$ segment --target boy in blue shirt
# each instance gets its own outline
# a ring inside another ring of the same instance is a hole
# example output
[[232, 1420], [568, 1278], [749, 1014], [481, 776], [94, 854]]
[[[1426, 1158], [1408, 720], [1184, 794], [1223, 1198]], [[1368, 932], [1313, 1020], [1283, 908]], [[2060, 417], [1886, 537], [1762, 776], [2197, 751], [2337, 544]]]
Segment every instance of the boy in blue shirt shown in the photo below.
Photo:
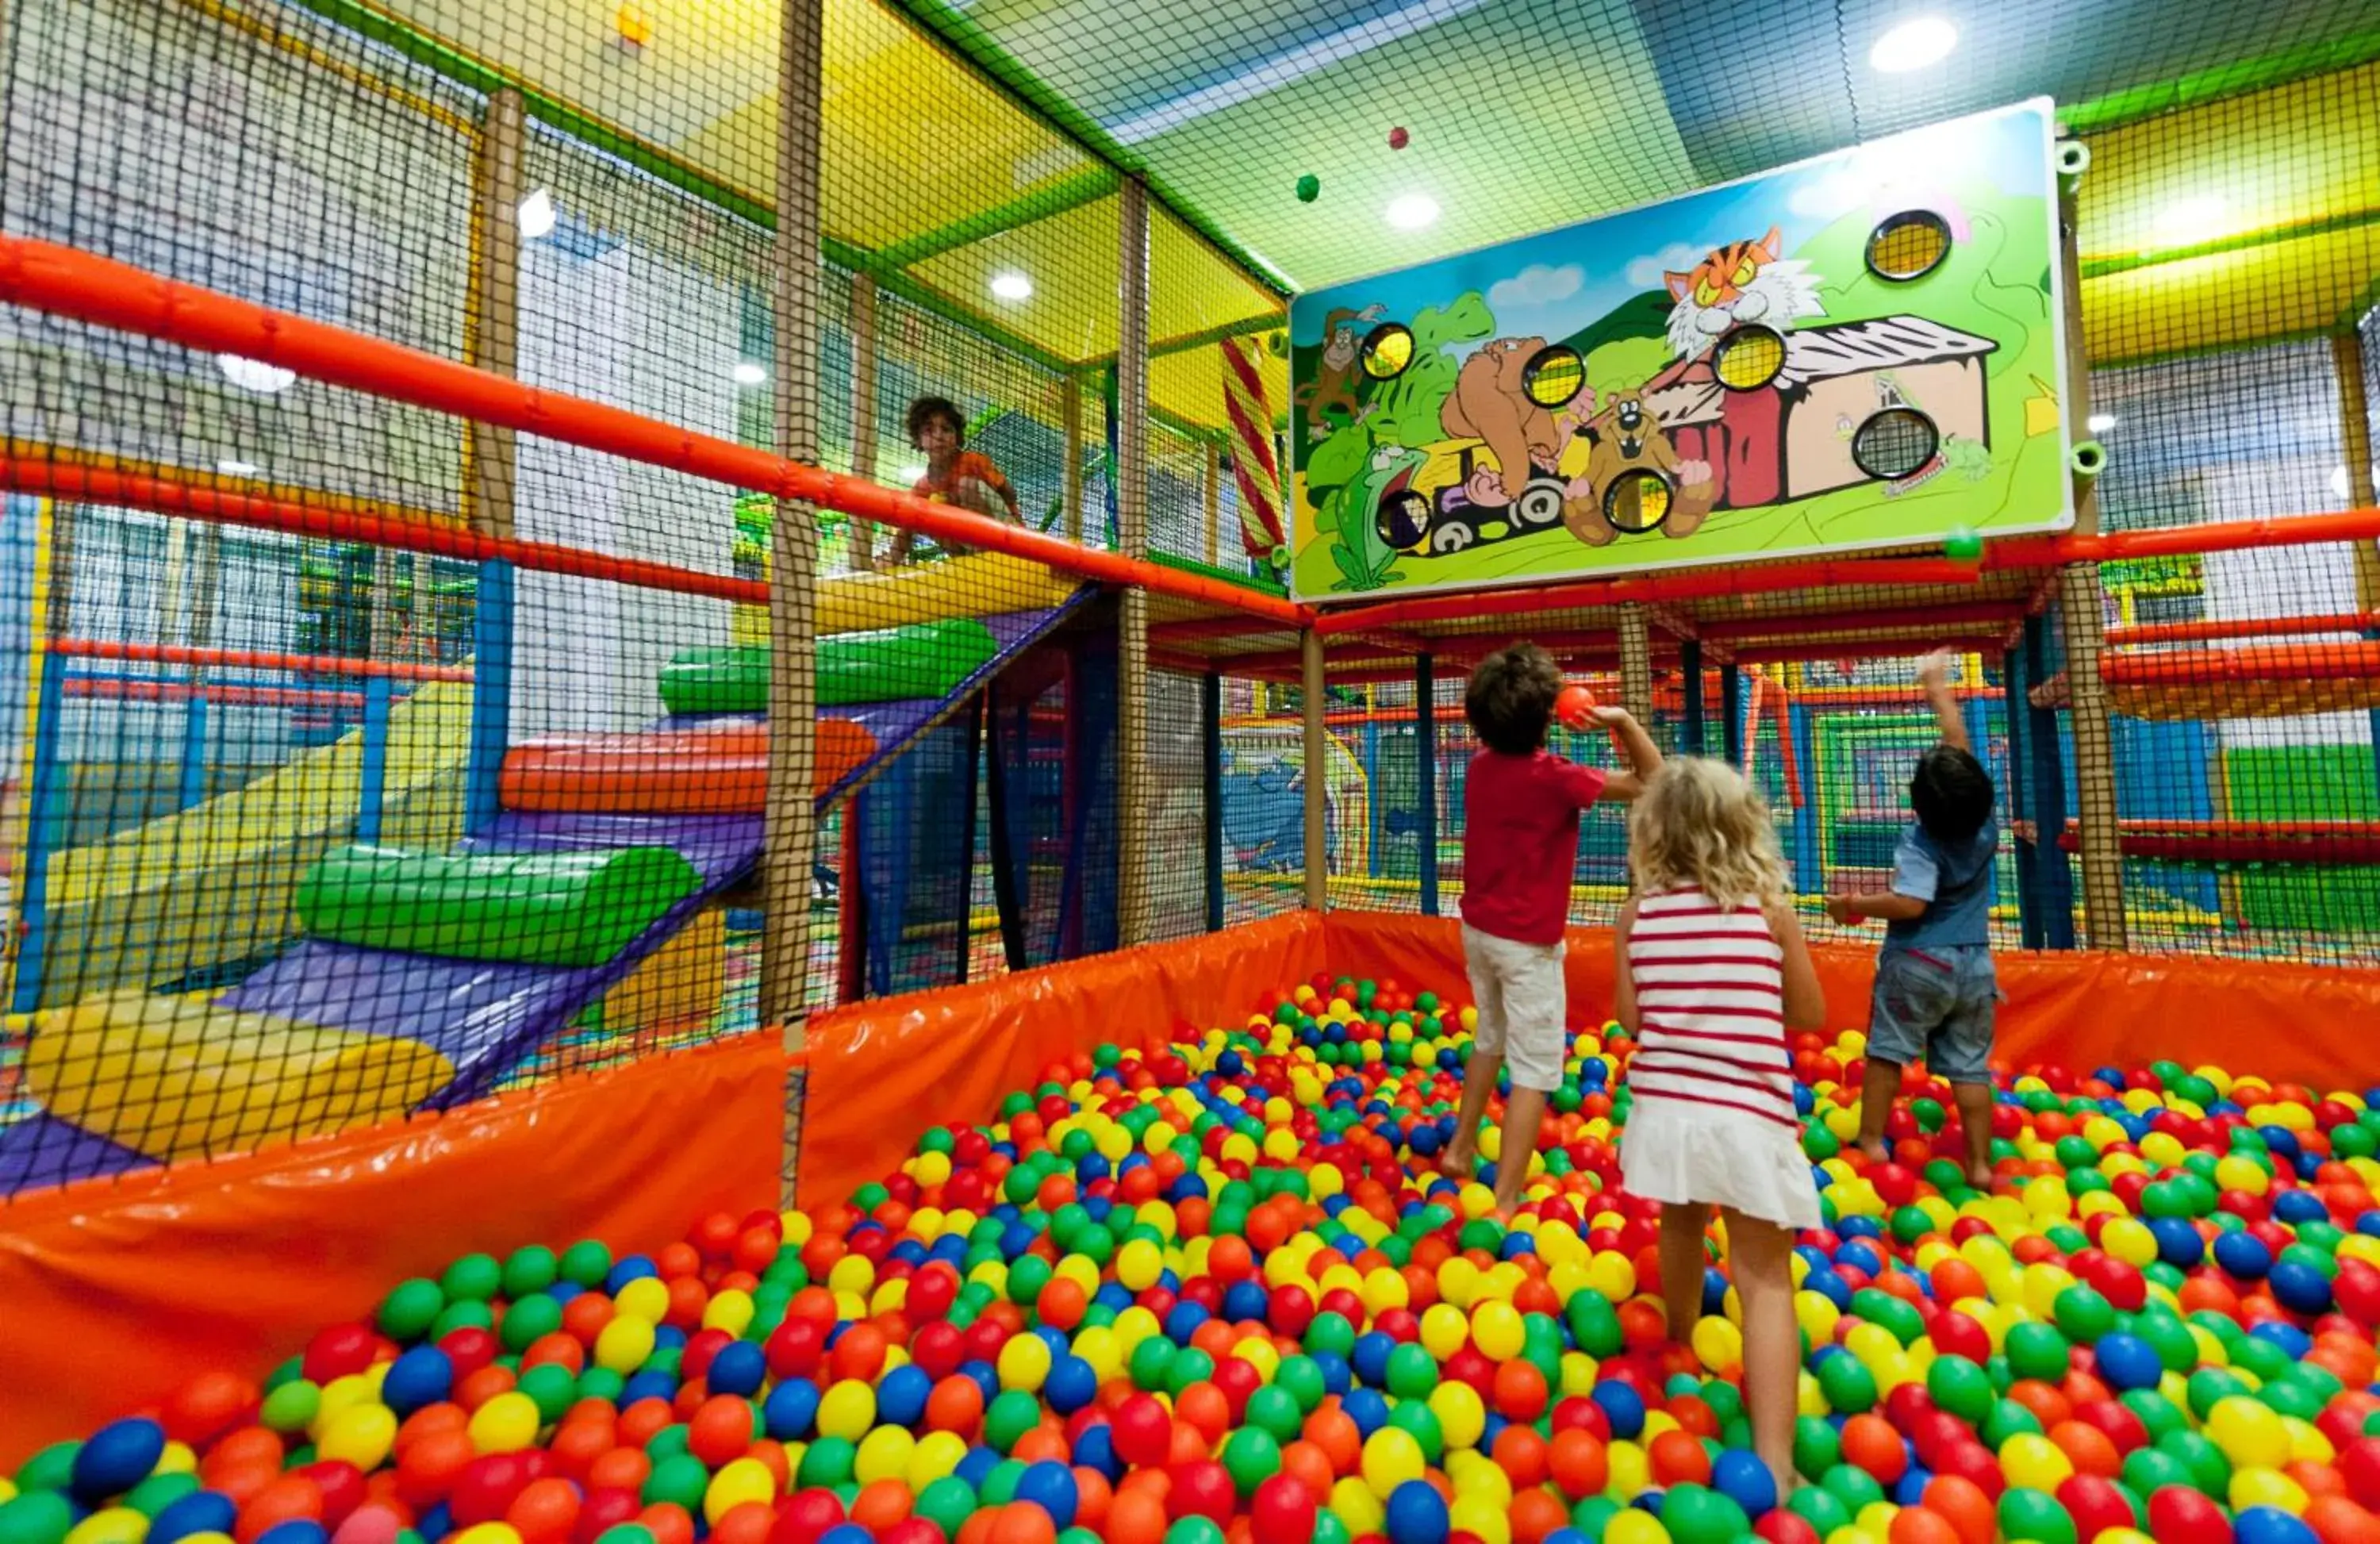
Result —
[[1938, 650], [1919, 663], [1918, 676], [1940, 729], [1941, 742], [1920, 757], [1909, 788], [1914, 819], [1900, 838], [1888, 894], [1835, 895], [1826, 902], [1828, 917], [1841, 924], [1876, 918], [1888, 923], [1876, 967], [1862, 1096], [1860, 1146], [1876, 1162], [1888, 1158], [1883, 1130], [1905, 1067], [1918, 1059], [1952, 1085], [1965, 1141], [1967, 1180], [1978, 1189], [1989, 1189], [1992, 1092], [1989, 1071], [1998, 990], [1987, 934], [1998, 840], [1995, 784], [1974, 754], [1949, 683], [1953, 656]]

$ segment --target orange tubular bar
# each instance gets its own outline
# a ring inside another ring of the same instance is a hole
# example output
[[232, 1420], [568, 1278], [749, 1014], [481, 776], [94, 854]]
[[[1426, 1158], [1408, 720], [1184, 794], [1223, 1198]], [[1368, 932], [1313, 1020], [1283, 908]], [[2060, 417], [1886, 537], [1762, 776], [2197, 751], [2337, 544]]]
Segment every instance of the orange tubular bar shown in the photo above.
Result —
[[[1087, 549], [1038, 532], [585, 399], [538, 389], [497, 374], [352, 331], [275, 310], [58, 244], [0, 236], [0, 300], [198, 349], [256, 359], [324, 383], [822, 507], [979, 549], [1003, 552], [1089, 579], [1126, 585], [1304, 626], [1311, 614], [1293, 602], [1114, 553]], [[195, 504], [174, 513], [212, 515]]]
[[[1831, 641], [1811, 642], [1747, 643], [1734, 647], [1737, 660], [1743, 663], [1905, 657], [1912, 651], [1912, 640], [1905, 638], [1853, 638]], [[1928, 647], [1941, 647], [1959, 654], [1995, 654], [2003, 647], [1998, 638], [1988, 636], [1958, 636], [1926, 640]]]
[[1834, 614], [1806, 614], [1764, 618], [1738, 618], [1704, 624], [1697, 631], [1702, 639], [1714, 642], [1765, 638], [1787, 638], [1815, 633], [1832, 634], [1892, 629], [1928, 628], [1944, 631], [1978, 624], [2005, 624], [2022, 621], [2027, 610], [2022, 602], [1982, 602], [1949, 605]]
[[349, 676], [460, 682], [473, 680], [473, 672], [466, 667], [372, 661], [355, 658], [61, 638], [47, 644], [47, 650], [61, 656], [140, 663], [302, 672]]
[[2271, 618], [2247, 618], [2221, 621], [2203, 621], [2146, 625], [2107, 629], [2104, 641], [2107, 647], [2114, 647], [2325, 633], [2362, 633], [2380, 629], [2380, 614], [2367, 613]]
[[2108, 686], [2210, 687], [2218, 683], [2288, 682], [2366, 679], [2380, 676], [2380, 643], [2338, 643], [2335, 644], [2275, 645], [2166, 654], [2108, 653], [2101, 659], [2102, 680]]

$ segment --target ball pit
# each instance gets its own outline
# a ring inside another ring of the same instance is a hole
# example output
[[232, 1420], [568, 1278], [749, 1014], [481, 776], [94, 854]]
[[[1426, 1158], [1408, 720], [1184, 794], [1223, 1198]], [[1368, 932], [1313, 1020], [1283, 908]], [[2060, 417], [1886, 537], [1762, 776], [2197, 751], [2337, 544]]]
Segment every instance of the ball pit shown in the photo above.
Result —
[[370, 1321], [329, 1325], [261, 1381], [215, 1372], [0, 1479], [0, 1544], [1581, 1544], [1803, 1543], [2360, 1544], [2379, 1539], [2380, 1108], [2210, 1068], [2040, 1069], [1999, 1084], [1991, 1195], [1966, 1188], [1947, 1090], [1912, 1073], [1878, 1164], [1854, 1146], [1861, 1037], [1795, 1037], [1796, 1097], [1827, 1221], [1797, 1245], [1795, 1307], [1805, 1343], [1790, 1494], [1748, 1451], [1735, 1299], [1716, 1248], [1702, 1284], [1706, 1317], [1673, 1342], [1659, 1306], [1656, 1208], [1618, 1189], [1628, 1041], [1615, 1029], [1577, 1037], [1512, 1227], [1490, 1215], [1499, 1133], [1482, 1131], [1482, 1174], [1459, 1186], [1436, 1173], [1459, 1095], [1469, 1014], [1393, 983], [1315, 979], [1224, 1031], [1146, 1055], [1102, 1046], [1008, 1098], [990, 1126], [929, 1130], [899, 1172], [824, 1210], [711, 1215], [650, 1255], [532, 1245], [393, 1286]]

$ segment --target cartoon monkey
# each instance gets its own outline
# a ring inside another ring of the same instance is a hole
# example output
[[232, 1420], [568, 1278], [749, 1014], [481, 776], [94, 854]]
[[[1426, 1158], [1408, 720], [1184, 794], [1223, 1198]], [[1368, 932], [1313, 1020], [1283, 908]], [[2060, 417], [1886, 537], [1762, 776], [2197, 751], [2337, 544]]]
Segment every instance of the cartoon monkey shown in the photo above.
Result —
[[1706, 463], [1681, 458], [1638, 389], [1613, 392], [1590, 424], [1595, 436], [1585, 475], [1571, 485], [1564, 507], [1564, 526], [1578, 539], [1591, 546], [1608, 545], [1619, 533], [1606, 514], [1606, 495], [1623, 473], [1637, 469], [1654, 470], [1671, 487], [1672, 498], [1663, 529], [1672, 539], [1690, 535], [1705, 521], [1713, 503], [1710, 469]]
[[1353, 422], [1360, 419], [1365, 411], [1355, 394], [1354, 383], [1361, 376], [1359, 359], [1362, 338], [1357, 326], [1367, 328], [1384, 315], [1385, 307], [1378, 302], [1360, 310], [1335, 309], [1327, 313], [1320, 362], [1315, 379], [1297, 389], [1293, 401], [1308, 407], [1309, 435], [1318, 437], [1326, 431], [1325, 408], [1340, 407]]
[[1475, 470], [1465, 491], [1472, 503], [1486, 507], [1500, 507], [1519, 498], [1533, 475], [1533, 462], [1555, 462], [1567, 442], [1551, 411], [1530, 399], [1524, 382], [1528, 364], [1547, 345], [1542, 337], [1496, 339], [1486, 344], [1464, 360], [1441, 412], [1441, 426], [1450, 436], [1481, 440], [1496, 460], [1495, 474]]

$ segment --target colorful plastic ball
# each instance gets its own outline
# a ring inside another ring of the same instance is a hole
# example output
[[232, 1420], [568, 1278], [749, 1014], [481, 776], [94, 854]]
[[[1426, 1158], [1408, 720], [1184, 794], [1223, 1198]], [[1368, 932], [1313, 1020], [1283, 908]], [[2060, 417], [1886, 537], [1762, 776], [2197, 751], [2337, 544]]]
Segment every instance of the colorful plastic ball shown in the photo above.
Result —
[[1296, 181], [1295, 191], [1298, 201], [1303, 203], [1313, 203], [1318, 197], [1320, 189], [1319, 177], [1313, 174], [1309, 173], [1301, 176]]
[[1451, 1529], [1450, 1504], [1432, 1485], [1417, 1477], [1400, 1482], [1386, 1499], [1385, 1528], [1391, 1544], [1445, 1544]]

